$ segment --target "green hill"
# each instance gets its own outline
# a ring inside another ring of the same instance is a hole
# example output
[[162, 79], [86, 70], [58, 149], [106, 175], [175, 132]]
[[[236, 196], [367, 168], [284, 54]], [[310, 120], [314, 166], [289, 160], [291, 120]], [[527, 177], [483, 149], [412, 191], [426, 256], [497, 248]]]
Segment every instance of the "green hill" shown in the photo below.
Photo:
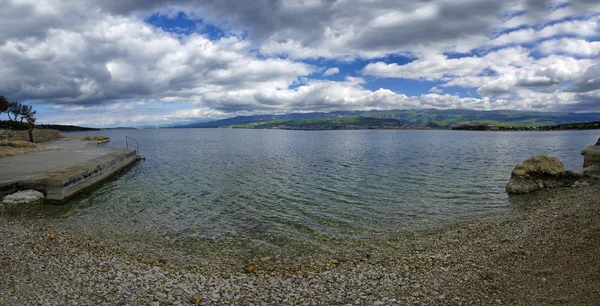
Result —
[[248, 123], [240, 124], [234, 124], [227, 127], [234, 128], [272, 129], [283, 129], [306, 130], [329, 130], [352, 129], [384, 129], [401, 128], [402, 124], [398, 120], [392, 119], [383, 119], [354, 116], [352, 117], [326, 118], [320, 118], [300, 120], [289, 120], [281, 119]]
[[[239, 128], [270, 128], [293, 129], [341, 129], [364, 128], [424, 128], [447, 129], [471, 125], [494, 126], [511, 129], [536, 128], [546, 126], [553, 126], [586, 122], [600, 121], [600, 113], [572, 113], [550, 112], [516, 111], [503, 110], [495, 111], [482, 111], [459, 109], [453, 110], [420, 109], [416, 110], [353, 111], [339, 111], [327, 113], [320, 112], [310, 113], [297, 113], [278, 115], [243, 116], [208, 122], [197, 123], [179, 127], [216, 128], [220, 127]], [[376, 119], [380, 121], [371, 121], [367, 119]]]

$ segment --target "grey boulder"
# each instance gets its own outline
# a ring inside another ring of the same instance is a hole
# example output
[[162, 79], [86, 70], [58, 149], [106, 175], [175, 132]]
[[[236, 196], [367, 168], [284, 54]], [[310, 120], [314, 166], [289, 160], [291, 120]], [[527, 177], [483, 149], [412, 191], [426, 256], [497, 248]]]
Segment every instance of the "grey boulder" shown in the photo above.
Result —
[[5, 196], [2, 202], [4, 204], [23, 204], [40, 201], [44, 198], [44, 194], [38, 191], [32, 190], [24, 190]]

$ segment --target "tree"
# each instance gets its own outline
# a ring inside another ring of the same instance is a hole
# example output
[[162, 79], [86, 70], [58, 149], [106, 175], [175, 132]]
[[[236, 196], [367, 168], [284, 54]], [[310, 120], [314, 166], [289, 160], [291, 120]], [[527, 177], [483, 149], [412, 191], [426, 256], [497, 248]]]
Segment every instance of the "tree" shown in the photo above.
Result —
[[21, 103], [19, 102], [10, 102], [10, 106], [8, 108], [9, 119], [12, 120], [13, 120], [10, 116], [11, 112], [13, 114], [14, 118], [14, 121], [17, 121], [17, 119], [21, 114], [22, 109], [23, 111], [23, 107]]
[[33, 130], [35, 125], [36, 119], [35, 117], [36, 111], [31, 112], [31, 106], [29, 111], [26, 116], [27, 121], [29, 124], [29, 131], [28, 129], [29, 135], [29, 140], [30, 142], [34, 142], [33, 135]]
[[33, 108], [31, 105], [22, 104], [20, 114], [19, 114], [21, 118], [21, 122], [23, 122], [23, 120], [35, 115], [36, 111], [32, 111], [32, 107]]
[[8, 114], [8, 110], [11, 104], [4, 96], [0, 95], [0, 116], [3, 112], [7, 112]]

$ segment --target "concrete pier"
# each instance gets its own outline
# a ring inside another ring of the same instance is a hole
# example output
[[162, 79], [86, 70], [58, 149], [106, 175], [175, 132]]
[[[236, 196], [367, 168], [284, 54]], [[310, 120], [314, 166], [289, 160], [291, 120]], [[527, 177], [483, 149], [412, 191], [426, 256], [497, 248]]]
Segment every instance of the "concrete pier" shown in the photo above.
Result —
[[591, 166], [600, 164], [600, 145], [596, 145], [594, 146], [589, 146], [584, 150], [582, 154], [584, 155], [584, 163], [583, 167], [585, 168]]
[[105, 147], [99, 147], [97, 141], [87, 141], [70, 138], [63, 138], [59, 140], [44, 142], [46, 147], [57, 147], [61, 150], [38, 152], [23, 155], [0, 158], [0, 196], [24, 189], [33, 189], [41, 192], [46, 196], [46, 200], [52, 202], [62, 202], [82, 191], [108, 178], [136, 161], [136, 151], [134, 150]]

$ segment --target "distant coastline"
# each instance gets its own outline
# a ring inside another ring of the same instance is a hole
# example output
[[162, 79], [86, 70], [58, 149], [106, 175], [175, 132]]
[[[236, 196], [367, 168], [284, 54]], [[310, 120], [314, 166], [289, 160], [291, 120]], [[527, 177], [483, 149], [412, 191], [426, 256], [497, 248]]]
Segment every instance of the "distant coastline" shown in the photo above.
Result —
[[600, 121], [593, 122], [575, 123], [568, 124], [550, 125], [544, 126], [530, 127], [508, 126], [486, 125], [465, 125], [454, 127], [451, 129], [456, 130], [485, 131], [558, 131], [587, 130], [591, 130], [600, 129]]
[[267, 129], [290, 130], [315, 131], [332, 130], [436, 130], [491, 131], [558, 131], [589, 130], [600, 129], [600, 121], [591, 122], [538, 126], [513, 126], [505, 124], [499, 125], [472, 123], [455, 124], [447, 127], [435, 127], [419, 125], [402, 124], [400, 121], [393, 119], [385, 119], [358, 117], [331, 118], [290, 121], [275, 120], [271, 121], [264, 121], [224, 126], [221, 128], [246, 129]]
[[423, 129], [442, 130], [506, 131], [532, 131], [600, 129], [600, 113], [587, 113], [541, 112], [503, 110], [491, 111], [480, 111], [461, 109], [398, 109], [396, 110], [346, 111], [297, 113], [247, 116], [240, 116], [213, 121], [195, 123], [172, 127], [177, 128], [235, 128], [258, 129], [309, 130], [338, 130], [375, 129], [392, 130], [396, 129], [407, 130], [419, 130]]

